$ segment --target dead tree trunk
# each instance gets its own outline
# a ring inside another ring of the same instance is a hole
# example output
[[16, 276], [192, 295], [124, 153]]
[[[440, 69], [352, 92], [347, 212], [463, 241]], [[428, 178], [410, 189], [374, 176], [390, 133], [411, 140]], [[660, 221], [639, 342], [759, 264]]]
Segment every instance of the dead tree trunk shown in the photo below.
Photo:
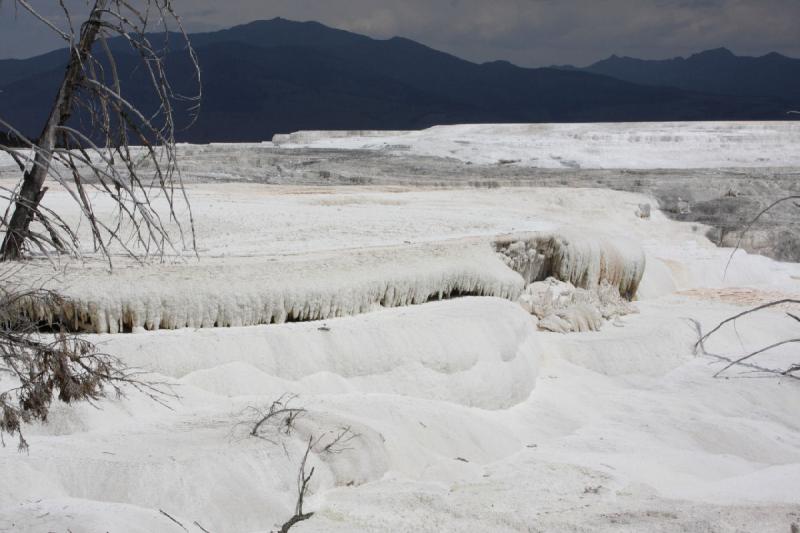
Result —
[[73, 47], [64, 78], [43, 131], [34, 147], [35, 155], [32, 167], [25, 173], [22, 186], [15, 204], [15, 210], [10, 220], [0, 253], [0, 261], [20, 260], [32, 220], [45, 191], [44, 182], [49, 173], [53, 157], [53, 151], [56, 147], [56, 137], [58, 128], [65, 125], [72, 113], [73, 96], [83, 76], [84, 63], [94, 44], [101, 26], [101, 19], [109, 0], [96, 0], [89, 17], [81, 29], [80, 39], [77, 46]]

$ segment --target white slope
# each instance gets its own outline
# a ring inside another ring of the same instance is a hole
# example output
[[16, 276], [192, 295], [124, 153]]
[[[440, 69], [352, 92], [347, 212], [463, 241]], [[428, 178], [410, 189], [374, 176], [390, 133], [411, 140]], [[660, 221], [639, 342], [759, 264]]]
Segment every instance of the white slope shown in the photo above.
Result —
[[[370, 150], [389, 155], [443, 157], [474, 164], [513, 165], [546, 169], [680, 169], [800, 167], [800, 121], [774, 122], [692, 122], [557, 124], [495, 124], [439, 126], [419, 131], [302, 131], [274, 136], [273, 142], [241, 144], [215, 143], [204, 145], [181, 144], [178, 149], [188, 180], [196, 176], [215, 179], [264, 180], [266, 167], [280, 170], [277, 176], [270, 172], [273, 180], [294, 185], [302, 175], [282, 166], [279, 156], [272, 149], [301, 149]], [[11, 178], [19, 175], [18, 166], [8, 154], [0, 153], [0, 177]], [[360, 169], [369, 177], [370, 166]], [[314, 160], [325, 156], [317, 154], [309, 159]]]
[[[626, 319], [626, 326], [592, 334], [540, 334], [516, 304], [497, 299], [469, 298], [316, 323], [96, 337], [106, 349], [174, 384], [182, 399], [169, 402], [170, 410], [132, 394], [128, 399], [102, 402], [101, 409], [57, 406], [47, 427], [29, 429], [30, 453], [20, 455], [11, 446], [0, 451], [1, 471], [16, 482], [0, 491], [0, 527], [17, 531], [88, 530], [101, 525], [123, 531], [180, 531], [157, 511], [161, 508], [190, 527], [195, 520], [211, 532], [269, 531], [293, 513], [296, 468], [307, 437], [349, 426], [360, 435], [339, 454], [314, 454], [315, 476], [307, 506], [317, 514], [297, 531], [514, 531], [536, 528], [552, 531], [576, 531], [591, 522], [591, 531], [696, 529], [783, 531], [792, 518], [800, 481], [800, 428], [795, 417], [800, 387], [780, 379], [711, 380], [712, 359], [690, 355], [695, 332], [682, 316], [689, 308], [681, 298], [641, 304], [643, 313]], [[254, 416], [247, 407], [263, 407], [287, 392], [299, 393], [298, 404], [308, 409], [291, 436], [274, 434], [275, 443], [246, 437]], [[748, 324], [742, 339], [750, 347], [792, 331], [776, 312]], [[693, 304], [691, 315], [708, 324], [733, 310], [719, 305]], [[733, 334], [710, 348], [728, 353], [740, 350]]]
[[800, 167], [800, 155], [797, 150], [800, 140], [800, 122], [775, 122], [608, 123], [604, 124], [531, 124], [439, 126], [420, 131], [404, 132], [300, 132], [274, 137], [274, 143], [285, 148], [323, 148], [379, 150], [387, 152], [452, 158], [467, 162], [483, 164], [516, 164], [540, 168], [623, 169], [663, 169], [735, 167]]
[[[242, 184], [191, 185], [201, 258], [136, 266], [120, 260], [111, 275], [88, 249], [86, 263], [60, 263], [65, 290], [107, 310], [127, 306], [154, 312], [143, 324], [199, 317], [199, 327], [212, 308], [240, 324], [276, 292], [296, 298], [302, 316], [310, 303], [339, 298], [367, 314], [312, 322], [90, 336], [104, 350], [170, 384], [180, 397], [163, 406], [133, 392], [92, 405], [55, 405], [48, 424], [26, 429], [31, 452], [19, 454], [10, 438], [0, 456], [0, 531], [265, 532], [275, 530], [294, 513], [299, 462], [309, 436], [323, 439], [309, 459], [315, 471], [304, 510], [316, 513], [292, 531], [459, 531], [654, 531], [787, 532], [800, 518], [800, 435], [798, 382], [739, 369], [723, 380], [711, 377], [722, 367], [717, 356], [693, 354], [697, 321], [705, 330], [725, 317], [763, 299], [800, 294], [800, 267], [738, 252], [726, 277], [723, 273], [730, 251], [713, 248], [700, 229], [670, 221], [656, 210], [649, 221], [636, 217], [638, 204], [655, 201], [636, 194], [574, 189], [427, 190], [277, 187]], [[584, 236], [588, 249], [559, 241], [564, 257], [580, 257], [604, 236], [622, 258], [646, 256], [636, 313], [593, 333], [560, 335], [536, 331], [533, 318], [518, 305], [497, 297], [472, 297], [387, 309], [361, 297], [389, 280], [418, 302], [459, 276], [494, 288], [526, 283], [490, 246], [502, 235], [514, 234], [532, 269], [538, 264], [525, 232]], [[796, 323], [780, 309], [742, 321], [706, 345], [709, 353], [731, 357], [796, 334]], [[247, 437], [255, 412], [288, 393], [299, 394], [295, 404], [306, 409], [290, 435], [270, 433], [270, 441]], [[757, 361], [776, 369], [798, 359], [789, 345]], [[326, 453], [323, 446], [343, 427], [359, 434], [337, 453]], [[71, 205], [62, 191], [51, 190], [45, 202], [63, 213]], [[39, 259], [26, 268], [40, 281], [54, 271]], [[111, 208], [98, 198], [97, 214], [107, 217]]]

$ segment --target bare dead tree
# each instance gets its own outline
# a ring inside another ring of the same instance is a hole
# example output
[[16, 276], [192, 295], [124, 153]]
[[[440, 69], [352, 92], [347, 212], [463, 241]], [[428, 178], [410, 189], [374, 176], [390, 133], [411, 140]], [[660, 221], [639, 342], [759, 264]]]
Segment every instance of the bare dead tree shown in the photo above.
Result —
[[[313, 467], [306, 475], [308, 459], [312, 452], [321, 455], [336, 455], [352, 449], [349, 446], [352, 441], [360, 437], [350, 426], [344, 426], [332, 431], [328, 431], [317, 437], [310, 435], [300, 465], [297, 479], [298, 495], [294, 515], [284, 523], [278, 533], [284, 533], [301, 521], [307, 520], [313, 516], [314, 512], [304, 513], [304, 501], [309, 489], [309, 483], [315, 471]], [[256, 415], [248, 436], [259, 438], [274, 445], [278, 444], [277, 437], [289, 437], [295, 429], [296, 420], [308, 412], [305, 408], [292, 406], [299, 397], [295, 394], [284, 394], [264, 409], [250, 407], [245, 412], [248, 416], [252, 413]], [[289, 457], [289, 452], [284, 444], [284, 450]]]
[[[117, 243], [127, 255], [137, 258], [183, 252], [190, 239], [191, 249], [195, 249], [193, 221], [177, 163], [175, 109], [184, 105], [192, 123], [198, 110], [201, 93], [199, 68], [197, 59], [170, 0], [92, 0], [84, 20], [76, 30], [72, 19], [78, 15], [59, 0], [68, 27], [62, 27], [35, 9], [28, 0], [11, 0], [21, 13], [34, 17], [66, 43], [70, 51], [67, 67], [47, 120], [37, 141], [31, 142], [11, 124], [0, 118], [0, 127], [24, 149], [0, 142], [0, 151], [10, 154], [24, 176], [15, 189], [2, 189], [0, 193], [10, 204], [0, 223], [5, 234], [0, 252], [0, 260], [17, 260], [33, 249], [43, 253], [81, 253], [75, 229], [41, 204], [49, 179], [64, 188], [80, 208], [83, 220], [88, 221], [95, 250], [111, 262], [111, 245]], [[156, 103], [154, 110], [144, 110], [126, 97], [113, 48], [121, 45], [139, 57], [140, 71]], [[197, 84], [196, 94], [184, 95], [175, 91], [167, 76], [165, 58], [170, 43], [170, 30], [178, 32], [193, 69]], [[98, 190], [113, 200], [117, 214], [112, 222], [96, 216], [89, 192], [93, 189]], [[186, 206], [190, 236], [188, 240], [177, 212], [178, 203]], [[180, 236], [180, 246], [167, 231], [168, 223], [174, 223]], [[162, 43], [152, 35], [153, 30], [165, 36]], [[157, 200], [165, 205], [160, 209], [156, 206]]]
[[314, 437], [309, 437], [307, 446], [298, 471], [297, 482], [298, 495], [295, 508], [295, 514], [287, 521], [282, 526], [278, 533], [286, 533], [295, 525], [300, 522], [307, 520], [313, 516], [314, 512], [305, 513], [303, 508], [305, 496], [307, 495], [309, 488], [309, 484], [316, 470], [313, 466], [307, 474], [306, 473], [308, 459], [314, 445]]
[[[172, 395], [165, 384], [148, 381], [144, 373], [128, 368], [115, 358], [101, 352], [90, 342], [65, 332], [57, 323], [43, 324], [30, 318], [28, 310], [40, 306], [60, 305], [62, 299], [58, 294], [40, 289], [21, 290], [7, 281], [15, 274], [12, 270], [0, 277], [0, 440], [4, 445], [3, 435], [17, 436], [19, 449], [24, 451], [29, 446], [23, 434], [23, 426], [35, 422], [46, 422], [53, 401], [58, 400], [67, 404], [78, 402], [95, 403], [108, 393], [123, 396], [126, 388], [132, 388], [161, 403]], [[43, 326], [53, 330], [51, 334], [42, 333]]]
[[[338, 455], [351, 449], [350, 444], [361, 435], [354, 432], [351, 426], [343, 426], [332, 431], [328, 431], [317, 437], [310, 435], [300, 465], [297, 479], [298, 495], [294, 515], [284, 523], [278, 533], [284, 533], [298, 523], [314, 516], [314, 512], [304, 513], [304, 500], [308, 492], [311, 479], [315, 471], [313, 467], [306, 475], [308, 459], [312, 452], [321, 456]], [[281, 437], [290, 437], [295, 429], [296, 420], [308, 412], [305, 408], [293, 406], [299, 397], [295, 394], [286, 393], [265, 408], [248, 408], [243, 413], [248, 416], [255, 415], [254, 420], [250, 422], [249, 436], [259, 438], [275, 445], [279, 444], [277, 439]], [[289, 452], [284, 444], [284, 450], [289, 457]]]

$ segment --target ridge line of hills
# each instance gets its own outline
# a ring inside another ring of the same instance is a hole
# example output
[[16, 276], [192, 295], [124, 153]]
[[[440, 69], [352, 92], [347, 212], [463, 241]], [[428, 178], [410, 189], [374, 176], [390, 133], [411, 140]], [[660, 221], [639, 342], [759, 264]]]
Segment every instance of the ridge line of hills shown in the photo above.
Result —
[[670, 86], [687, 90], [717, 94], [750, 97], [768, 97], [785, 100], [796, 105], [800, 100], [800, 59], [791, 58], [775, 52], [756, 57], [739, 56], [724, 47], [705, 51], [685, 57], [657, 60], [646, 60], [615, 55], [583, 68], [568, 66], [560, 68], [604, 75], [639, 84], [657, 86]]
[[[477, 64], [400, 37], [380, 40], [315, 23], [272, 19], [190, 36], [203, 69], [204, 99], [200, 118], [194, 127], [180, 133], [180, 141], [201, 142], [263, 141], [275, 134], [307, 129], [418, 129], [436, 125], [463, 123], [674, 121], [683, 120], [789, 120], [788, 110], [800, 108], [800, 61], [772, 53], [761, 58], [740, 58], [725, 50], [715, 50], [680, 59], [648, 61], [613, 56], [588, 67], [521, 68], [503, 60]], [[68, 52], [59, 50], [25, 60], [0, 60], [0, 116], [29, 136], [37, 135], [64, 70]], [[126, 97], [146, 108], [149, 100], [144, 79], [124, 41], [111, 42], [117, 54]], [[177, 35], [159, 36], [169, 51], [166, 60], [175, 91], [191, 93], [191, 70]]]

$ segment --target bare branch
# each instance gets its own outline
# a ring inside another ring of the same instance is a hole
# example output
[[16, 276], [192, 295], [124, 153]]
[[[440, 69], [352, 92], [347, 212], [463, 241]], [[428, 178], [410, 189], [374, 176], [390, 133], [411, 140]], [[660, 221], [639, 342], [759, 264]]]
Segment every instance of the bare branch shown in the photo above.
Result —
[[[317, 450], [317, 453], [336, 455], [351, 449], [348, 445], [350, 442], [360, 437], [360, 435], [352, 431], [352, 427], [348, 426], [340, 428], [336, 433], [326, 433], [314, 442], [314, 446]], [[330, 435], [332, 435], [331, 440], [326, 444], [322, 445], [322, 442]]]
[[161, 514], [180, 527], [185, 531], [188, 533], [188, 529], [179, 521], [163, 510], [159, 509], [160, 514]]
[[[795, 365], [786, 370], [770, 368], [756, 364], [747, 360], [742, 360], [737, 363], [734, 359], [718, 354], [712, 353], [706, 350], [705, 346], [701, 343], [700, 348], [700, 353], [714, 358], [724, 363], [733, 363], [734, 365], [744, 367], [758, 373], [768, 374], [782, 376], [794, 379], [800, 381], [800, 377], [793, 374], [800, 370], [800, 365]], [[699, 337], [703, 337], [701, 324], [696, 320], [690, 319], [695, 328]]]
[[[800, 343], [800, 338], [796, 339], [792, 339], [779, 342], [751, 353], [731, 362], [715, 374], [716, 378], [729, 369], [746, 361], [758, 355], [762, 354], [778, 347], [790, 344]], [[783, 373], [785, 374], [791, 372], [791, 369]]]
[[783, 299], [776, 301], [770, 302], [742, 312], [734, 316], [725, 319], [714, 328], [698, 340], [695, 344], [695, 353], [697, 353], [698, 349], [713, 335], [726, 325], [748, 315], [770, 308], [786, 304], [800, 304], [800, 300], [794, 299]]
[[203, 527], [198, 521], [194, 521], [193, 524], [197, 527], [203, 532], [206, 533], [210, 533], [210, 531]]
[[314, 512], [304, 513], [303, 509], [304, 501], [309, 489], [309, 484], [315, 472], [315, 468], [313, 466], [306, 476], [306, 471], [308, 459], [313, 447], [313, 437], [309, 437], [308, 444], [301, 462], [297, 478], [298, 496], [295, 509], [295, 514], [286, 522], [281, 526], [280, 533], [287, 533], [295, 525], [300, 522], [307, 520], [313, 516]]
[[167, 398], [174, 398], [167, 384], [150, 381], [144, 372], [129, 368], [112, 356], [99, 352], [91, 342], [65, 332], [63, 317], [51, 314], [45, 323], [29, 318], [36, 314], [31, 311], [38, 308], [57, 309], [66, 307], [65, 303], [57, 293], [40, 289], [20, 290], [12, 283], [16, 268], [0, 274], [0, 373], [8, 375], [12, 383], [11, 388], [0, 392], [0, 440], [4, 434], [18, 437], [20, 450], [27, 450], [28, 444], [23, 434], [23, 426], [33, 422], [46, 422], [52, 402], [56, 399], [65, 403], [86, 402], [93, 404], [108, 393], [124, 397], [126, 388], [131, 388], [164, 405]]
[[279, 433], [290, 435], [294, 428], [295, 423], [298, 417], [303, 415], [307, 411], [303, 408], [299, 408], [291, 407], [291, 403], [297, 399], [297, 395], [291, 394], [286, 394], [274, 401], [266, 410], [250, 409], [256, 412], [259, 418], [253, 426], [250, 432], [250, 436], [262, 438], [271, 442], [273, 442], [263, 434], [265, 426], [271, 427]]

